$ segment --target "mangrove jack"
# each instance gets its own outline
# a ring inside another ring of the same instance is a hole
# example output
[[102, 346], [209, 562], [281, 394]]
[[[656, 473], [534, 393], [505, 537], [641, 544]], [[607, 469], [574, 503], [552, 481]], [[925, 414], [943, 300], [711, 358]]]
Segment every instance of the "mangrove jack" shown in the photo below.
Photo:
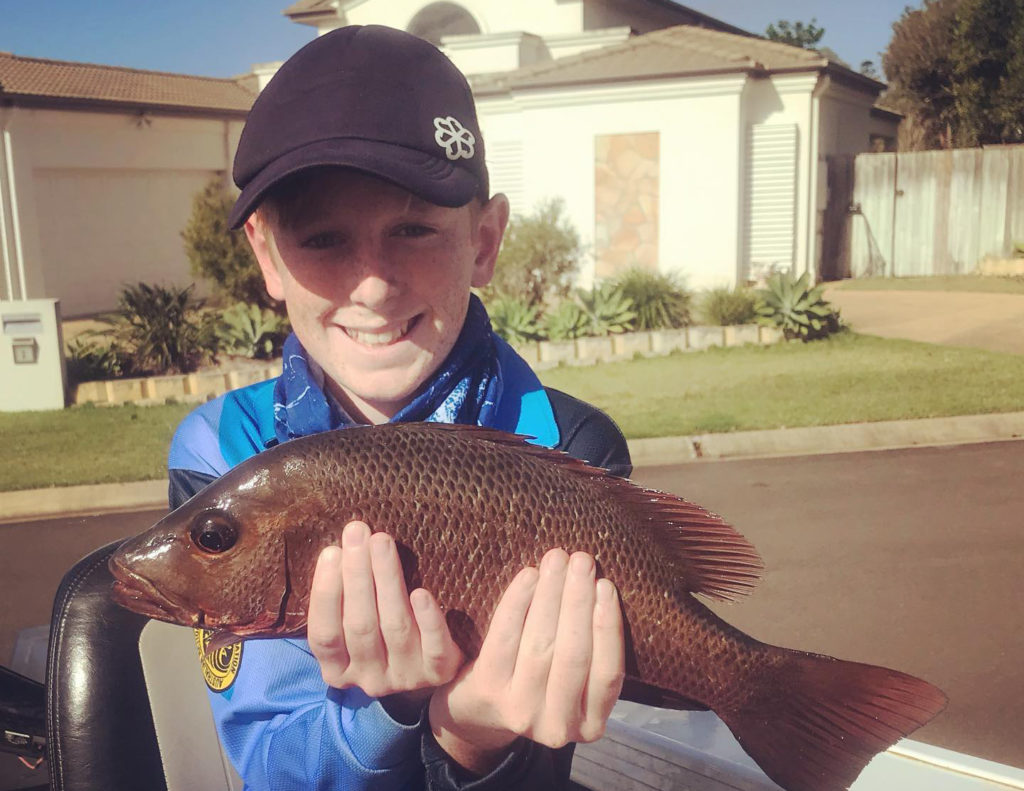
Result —
[[146, 532], [122, 545], [110, 560], [117, 603], [152, 618], [225, 632], [217, 644], [239, 638], [303, 635], [312, 574], [321, 548], [339, 543], [342, 526], [356, 518], [395, 537], [409, 589], [422, 586], [433, 593], [447, 615], [454, 639], [469, 658], [475, 656], [501, 593], [521, 567], [535, 565], [552, 546], [594, 555], [600, 573], [617, 585], [627, 626], [627, 677], [622, 697], [665, 707], [714, 710], [767, 775], [789, 791], [831, 791], [848, 787], [872, 757], [937, 715], [947, 699], [935, 686], [900, 672], [764, 644], [728, 625], [693, 595], [729, 601], [750, 591], [763, 566], [753, 546], [722, 519], [683, 499], [641, 487], [516, 436], [485, 428], [424, 423], [349, 428], [289, 441], [243, 462]]

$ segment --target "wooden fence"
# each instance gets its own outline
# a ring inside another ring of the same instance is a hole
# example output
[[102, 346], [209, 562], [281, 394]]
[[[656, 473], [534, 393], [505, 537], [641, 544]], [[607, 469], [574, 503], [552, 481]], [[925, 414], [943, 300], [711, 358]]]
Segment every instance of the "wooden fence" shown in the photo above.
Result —
[[827, 280], [845, 277], [971, 274], [990, 262], [1013, 257], [1015, 245], [1024, 244], [1024, 144], [968, 149], [829, 157], [829, 199], [823, 222], [821, 278]]

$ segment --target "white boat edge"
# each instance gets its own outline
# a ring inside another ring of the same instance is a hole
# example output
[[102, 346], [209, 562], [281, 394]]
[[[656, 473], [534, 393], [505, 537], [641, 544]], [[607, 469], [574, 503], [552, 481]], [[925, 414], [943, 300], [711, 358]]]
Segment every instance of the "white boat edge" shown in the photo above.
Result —
[[[684, 789], [691, 791], [778, 791], [778, 786], [769, 779], [744, 752], [722, 721], [711, 712], [670, 711], [623, 701], [618, 702], [604, 737], [596, 743], [577, 746], [572, 779], [583, 786], [604, 791], [632, 791]], [[851, 787], [851, 791], [991, 791], [1013, 789], [1024, 791], [1024, 769], [1017, 768], [905, 738], [875, 758]]]

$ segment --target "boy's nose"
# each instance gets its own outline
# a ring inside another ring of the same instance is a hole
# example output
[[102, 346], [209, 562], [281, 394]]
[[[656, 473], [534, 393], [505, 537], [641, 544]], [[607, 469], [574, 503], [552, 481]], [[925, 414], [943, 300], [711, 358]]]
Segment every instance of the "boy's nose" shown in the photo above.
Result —
[[377, 307], [385, 304], [401, 292], [397, 271], [378, 250], [361, 252], [353, 274], [354, 278], [350, 297], [353, 302], [371, 307]]

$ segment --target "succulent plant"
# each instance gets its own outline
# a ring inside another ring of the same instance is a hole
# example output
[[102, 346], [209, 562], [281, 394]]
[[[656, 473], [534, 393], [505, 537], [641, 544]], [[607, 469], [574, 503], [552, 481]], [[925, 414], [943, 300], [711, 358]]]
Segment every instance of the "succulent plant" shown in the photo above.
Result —
[[758, 302], [757, 306], [758, 324], [780, 328], [785, 338], [807, 341], [827, 336], [840, 328], [839, 312], [823, 298], [823, 286], [809, 287], [809, 274], [805, 272], [800, 278], [794, 280], [791, 274], [779, 272], [767, 279], [766, 288], [758, 290]]

